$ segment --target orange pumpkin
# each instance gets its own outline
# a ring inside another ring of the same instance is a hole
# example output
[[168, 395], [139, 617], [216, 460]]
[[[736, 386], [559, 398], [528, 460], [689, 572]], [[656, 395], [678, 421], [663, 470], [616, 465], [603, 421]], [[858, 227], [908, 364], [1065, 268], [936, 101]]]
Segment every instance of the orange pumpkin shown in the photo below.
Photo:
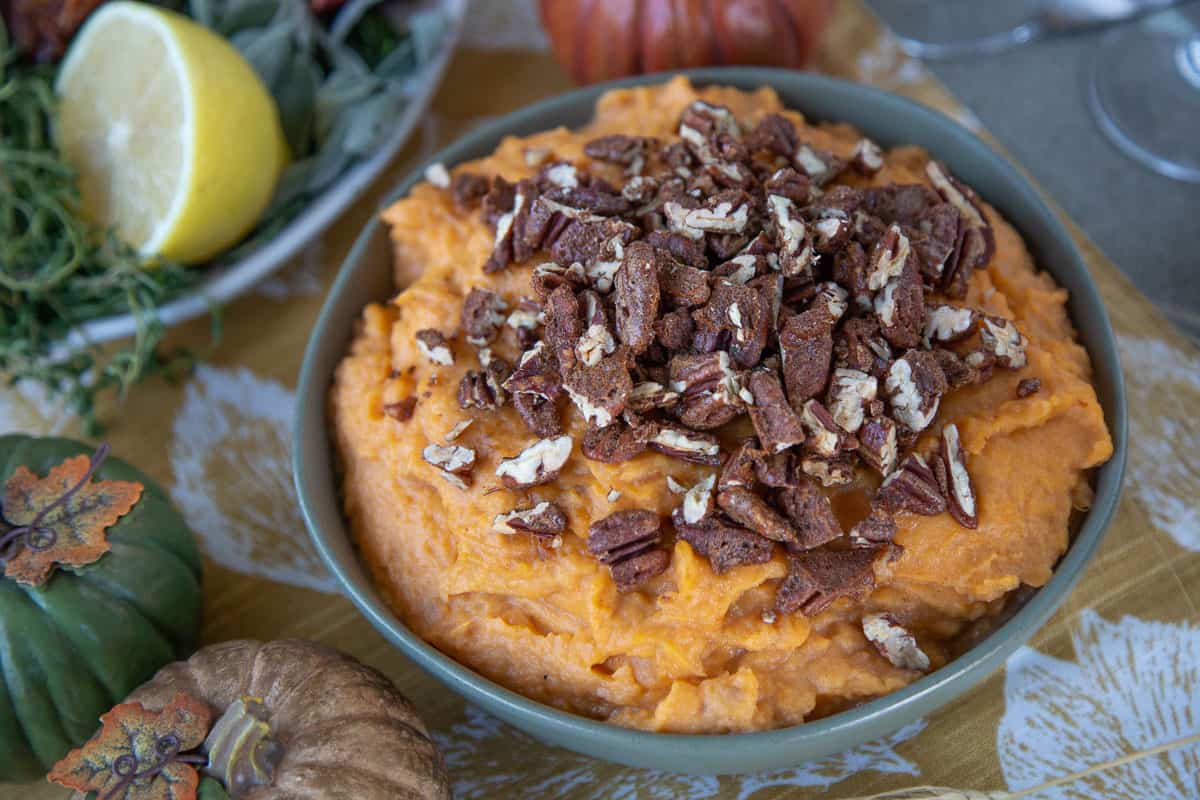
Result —
[[709, 65], [752, 64], [799, 68], [809, 65], [832, 14], [834, 0], [539, 0], [542, 19], [558, 59], [577, 82], [588, 83], [622, 76]]

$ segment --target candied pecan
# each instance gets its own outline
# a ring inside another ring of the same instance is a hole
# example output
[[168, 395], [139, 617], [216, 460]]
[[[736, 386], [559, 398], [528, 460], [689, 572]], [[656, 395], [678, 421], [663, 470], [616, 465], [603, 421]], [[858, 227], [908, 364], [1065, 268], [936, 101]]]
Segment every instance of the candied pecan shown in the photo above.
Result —
[[662, 549], [650, 549], [629, 557], [610, 566], [612, 577], [618, 591], [623, 592], [629, 591], [639, 586], [650, 579], [666, 571], [669, 566], [671, 557], [670, 552]]
[[708, 264], [703, 241], [691, 238], [682, 234], [663, 231], [653, 231], [645, 236], [643, 240], [657, 249], [664, 250], [677, 260], [688, 266], [706, 270]]
[[948, 389], [956, 389], [966, 385], [982, 383], [989, 379], [991, 375], [991, 369], [990, 365], [981, 361], [976, 367], [969, 364], [961, 357], [952, 351], [940, 348], [935, 348], [930, 352], [936, 359], [946, 378]]
[[673, 407], [678, 401], [679, 397], [678, 393], [668, 390], [663, 384], [656, 381], [647, 380], [635, 383], [627, 399], [627, 408], [635, 412], [644, 413], [656, 409]]
[[668, 456], [691, 462], [713, 466], [719, 465], [721, 461], [719, 441], [713, 435], [670, 424], [662, 424], [648, 440], [649, 447]]
[[785, 319], [778, 333], [783, 375], [789, 401], [794, 409], [800, 408], [805, 401], [821, 393], [826, 388], [833, 348], [832, 326], [824, 309], [811, 309], [800, 314], [792, 315]]
[[547, 501], [543, 501], [530, 508], [520, 508], [495, 516], [492, 523], [492, 530], [508, 535], [527, 533], [539, 538], [549, 539], [555, 542], [554, 547], [561, 543], [561, 535], [567, 528], [567, 517], [559, 506]]
[[454, 357], [445, 337], [441, 332], [434, 329], [424, 329], [416, 332], [415, 337], [418, 350], [433, 364], [449, 366], [454, 364]]
[[940, 449], [934, 465], [937, 480], [947, 500], [950, 513], [961, 526], [974, 530], [978, 525], [978, 513], [975, 493], [966, 464], [966, 456], [956, 424], [948, 424], [942, 428]]
[[872, 293], [868, 287], [869, 266], [867, 257], [862, 245], [856, 241], [850, 241], [834, 258], [832, 274], [835, 282], [846, 289], [860, 307], [870, 307]]
[[860, 459], [884, 476], [891, 474], [896, 467], [898, 456], [897, 431], [896, 423], [890, 418], [880, 416], [867, 419], [857, 433], [859, 445], [857, 451]]
[[575, 347], [583, 333], [583, 329], [578, 298], [569, 285], [563, 284], [554, 290], [546, 300], [544, 341], [550, 352], [557, 362], [560, 371], [565, 372], [575, 367], [577, 358]]
[[540, 439], [514, 457], [502, 460], [495, 472], [508, 489], [526, 488], [551, 482], [556, 479], [571, 453], [573, 442], [570, 436], [562, 435], [556, 437]]
[[862, 193], [862, 208], [868, 215], [876, 217], [886, 224], [898, 223], [909, 226], [916, 225], [928, 209], [942, 202], [937, 192], [922, 184], [890, 184], [883, 186], [865, 188]]
[[617, 336], [635, 356], [645, 351], [654, 337], [653, 324], [657, 317], [660, 301], [659, 276], [660, 260], [653, 247], [642, 242], [635, 242], [625, 249], [624, 258], [616, 274], [615, 287], [615, 308]]
[[851, 164], [855, 170], [866, 176], [874, 175], [884, 167], [884, 155], [880, 146], [870, 139], [864, 137], [859, 139], [853, 151]]
[[845, 433], [825, 406], [815, 399], [808, 399], [804, 404], [800, 413], [800, 419], [806, 433], [805, 448], [807, 452], [821, 456], [833, 457], [843, 450], [847, 440]]
[[895, 347], [915, 347], [920, 344], [924, 323], [925, 312], [923, 287], [912, 260], [907, 259], [899, 276], [890, 279], [874, 297], [873, 308], [884, 337]]
[[709, 300], [710, 292], [707, 271], [678, 262], [663, 251], [658, 251], [658, 279], [661, 292], [672, 305], [686, 307], [700, 306]]
[[803, 473], [819, 481], [822, 486], [829, 487], [848, 485], [854, 481], [855, 475], [854, 461], [850, 453], [841, 453], [832, 457], [827, 457], [812, 453], [805, 453], [801, 460], [801, 469]]
[[924, 339], [931, 343], [948, 343], [958, 341], [971, 335], [975, 328], [977, 314], [973, 309], [942, 304], [928, 307], [924, 332]]
[[885, 392], [896, 419], [910, 430], [919, 433], [929, 426], [937, 412], [941, 396], [948, 390], [947, 382], [936, 357], [925, 351], [910, 350], [901, 358], [894, 361], [888, 371], [884, 384]]
[[1004, 368], [1015, 369], [1023, 368], [1027, 363], [1026, 348], [1027, 341], [1012, 321], [1004, 318], [985, 314], [981, 319], [980, 332], [981, 342], [988, 352], [995, 357], [995, 362]]
[[768, 113], [761, 117], [755, 127], [745, 134], [744, 141], [747, 148], [752, 151], [766, 150], [780, 156], [791, 158], [799, 146], [799, 139], [794, 126], [787, 118], [775, 113]]
[[643, 509], [630, 509], [616, 512], [591, 524], [588, 530], [588, 551], [602, 563], [612, 564], [657, 545], [661, 538], [661, 522], [659, 516], [652, 511]]
[[511, 211], [514, 205], [517, 187], [515, 183], [511, 183], [499, 175], [494, 175], [489, 187], [482, 200], [482, 214], [485, 222], [490, 226], [496, 226], [502, 215]]
[[795, 164], [813, 180], [816, 185], [822, 186], [833, 180], [846, 166], [846, 162], [831, 152], [814, 149], [810, 145], [802, 144], [797, 150], [794, 157]]
[[575, 346], [576, 359], [585, 366], [595, 366], [601, 358], [614, 352], [616, 343], [609, 328], [608, 317], [600, 296], [592, 290], [586, 290], [578, 295], [584, 309], [584, 330]]
[[578, 364], [563, 376], [563, 388], [589, 424], [598, 427], [606, 427], [624, 410], [626, 402], [633, 385], [628, 366], [628, 352], [620, 349], [613, 354], [602, 358], [593, 365]]
[[[524, 220], [528, 217], [533, 203], [536, 190], [532, 181], [524, 180], [517, 184], [514, 190], [511, 208], [500, 213], [495, 222], [493, 249], [483, 268], [484, 273], [496, 272], [508, 266], [515, 259], [527, 258], [532, 253], [532, 249], [522, 246], [518, 250], [518, 242], [524, 243], [524, 236], [517, 233], [524, 227]], [[492, 195], [490, 192], [485, 201], [485, 213]], [[504, 180], [498, 177], [498, 181]]]
[[863, 598], [874, 588], [874, 560], [883, 548], [861, 548], [848, 550], [813, 550], [789, 556], [787, 575], [778, 587], [775, 608], [778, 613], [791, 613], [799, 611], [806, 616], [814, 616], [842, 597]]
[[620, 463], [630, 460], [644, 451], [650, 438], [657, 429], [654, 425], [647, 423], [629, 424], [621, 419], [603, 428], [589, 427], [585, 433], [581, 446], [585, 456], [590, 459], [606, 463]]
[[958, 210], [960, 219], [958, 252], [953, 256], [953, 268], [946, 271], [944, 278], [944, 286], [949, 296], [960, 297], [964, 295], [972, 270], [985, 266], [995, 252], [994, 234], [980, 206], [978, 196], [969, 188], [958, 181], [938, 162], [931, 161], [926, 164], [926, 175], [942, 198]]
[[467, 337], [467, 341], [476, 346], [484, 346], [492, 342], [505, 322], [508, 305], [498, 294], [488, 289], [476, 287], [471, 289], [463, 304], [461, 315], [461, 325]]
[[909, 258], [911, 251], [910, 241], [897, 224], [893, 224], [876, 244], [871, 253], [867, 275], [867, 289], [873, 292], [879, 292], [890, 281], [900, 276]]
[[926, 653], [919, 647], [913, 634], [897, 623], [891, 615], [884, 613], [864, 614], [861, 624], [865, 638], [872, 643], [880, 654], [894, 666], [900, 669], [916, 671], [927, 671], [930, 666], [930, 660]]
[[556, 404], [551, 400], [533, 393], [519, 393], [512, 396], [513, 404], [521, 418], [532, 433], [540, 437], [546, 438], [560, 435], [563, 431]]
[[588, 283], [588, 278], [582, 264], [575, 263], [568, 267], [563, 266], [551, 261], [537, 265], [534, 269], [530, 280], [531, 288], [544, 303], [555, 289], [566, 284], [573, 292], [585, 287]]
[[946, 502], [941, 492], [934, 472], [919, 454], [913, 453], [906, 457], [897, 469], [887, 476], [881, 485], [876, 496], [876, 501], [882, 509], [891, 511], [906, 510], [923, 516], [933, 516], [946, 511]]
[[785, 451], [777, 453], [765, 454], [754, 463], [755, 475], [760, 483], [771, 488], [788, 488], [794, 486], [801, 480], [799, 471], [795, 466], [792, 453]]
[[718, 492], [717, 502], [721, 509], [735, 522], [773, 541], [793, 543], [797, 541], [797, 532], [787, 520], [772, 508], [764, 499], [748, 489], [739, 487], [734, 487]]
[[853, 547], [871, 547], [891, 543], [896, 533], [896, 525], [892, 517], [882, 513], [877, 509], [873, 509], [868, 516], [853, 526], [849, 534], [849, 541]]
[[[773, 346], [777, 340], [777, 336], [779, 317], [782, 307], [786, 281], [779, 273], [769, 273], [750, 280], [746, 286], [755, 290], [759, 296], [765, 319], [765, 329], [762, 333], [763, 349]], [[759, 356], [763, 355], [760, 350]]]
[[917, 219], [914, 227], [908, 230], [914, 251], [918, 257], [920, 272], [935, 286], [939, 285], [945, 275], [947, 265], [954, 252], [959, 239], [959, 214], [952, 204], [940, 203], [925, 210]]
[[767, 198], [767, 206], [769, 214], [769, 228], [779, 249], [779, 257], [780, 269], [784, 276], [789, 278], [800, 277], [811, 278], [814, 255], [812, 238], [798, 210], [791, 200], [780, 195], [769, 194]]
[[880, 332], [877, 320], [872, 317], [861, 317], [847, 320], [840, 330], [834, 347], [838, 366], [856, 370], [874, 375], [878, 379], [882, 379], [891, 363], [893, 353], [890, 346]]
[[719, 515], [708, 516], [695, 523], [688, 523], [681, 519], [678, 512], [672, 518], [679, 538], [689, 543], [695, 552], [708, 559], [715, 574], [723, 574], [738, 566], [767, 563], [774, 553], [774, 542], [752, 531], [734, 525]]
[[618, 251], [638, 236], [640, 232], [637, 227], [620, 219], [602, 218], [598, 219], [572, 219], [563, 229], [550, 248], [551, 257], [558, 263], [569, 264], [579, 262], [586, 268], [600, 261], [619, 261]]
[[396, 402], [383, 404], [383, 413], [393, 419], [402, 422], [407, 422], [413, 416], [417, 402], [417, 396], [410, 396]]
[[737, 402], [741, 394], [741, 386], [736, 374], [731, 368], [728, 354], [722, 350], [711, 353], [703, 354], [680, 354], [673, 356], [668, 366], [671, 390], [682, 394], [686, 397], [712, 392], [723, 392], [731, 402]]
[[757, 440], [753, 438], [747, 438], [740, 443], [737, 449], [732, 452], [725, 462], [720, 473], [718, 484], [718, 489], [722, 491], [732, 488], [754, 486], [756, 479], [756, 463], [765, 458], [767, 454], [759, 448]]
[[844, 217], [831, 216], [818, 219], [810, 224], [813, 234], [813, 246], [815, 251], [822, 256], [828, 256], [839, 252], [848, 242], [852, 229], [852, 224], [848, 218]]
[[657, 178], [640, 175], [636, 175], [625, 183], [621, 190], [621, 196], [630, 203], [636, 205], [645, 203], [653, 199], [658, 194], [659, 184]]
[[466, 409], [473, 407], [485, 410], [495, 410], [504, 404], [508, 398], [503, 385], [510, 375], [510, 366], [502, 359], [493, 357], [482, 371], [469, 370], [463, 377], [458, 388], [457, 398], [460, 408]]
[[673, 519], [678, 519], [687, 524], [699, 523], [702, 519], [709, 515], [713, 507], [713, 488], [716, 478], [716, 474], [710, 474], [685, 491], [683, 502], [673, 514]]
[[746, 386], [754, 401], [749, 407], [749, 413], [758, 437], [768, 452], [779, 453], [793, 446], [804, 442], [805, 436], [800, 420], [787, 401], [781, 381], [775, 372], [757, 368], [750, 373]]
[[796, 542], [788, 547], [792, 552], [812, 549], [841, 537], [843, 533], [842, 529], [834, 513], [829, 499], [811, 480], [801, 479], [792, 487], [781, 489], [776, 496], [779, 504], [793, 524], [798, 534]]
[[790, 167], [784, 167], [774, 172], [763, 184], [763, 190], [766, 196], [776, 195], [786, 199], [795, 207], [805, 207], [812, 201], [815, 194], [811, 181], [808, 176], [796, 171]]
[[710, 273], [715, 277], [722, 278], [736, 285], [745, 285], [751, 280], [761, 275], [765, 275], [769, 269], [767, 256], [742, 253], [714, 268]]
[[1037, 393], [1041, 388], [1041, 380], [1037, 377], [1033, 378], [1022, 379], [1018, 384], [1016, 391], [1017, 397], [1022, 399]]
[[478, 174], [467, 172], [459, 172], [453, 176], [450, 186], [451, 195], [456, 206], [460, 209], [467, 209], [477, 205], [488, 192], [490, 187], [488, 178]]
[[876, 398], [878, 388], [877, 379], [873, 376], [858, 370], [841, 368], [833, 370], [827, 395], [827, 407], [837, 425], [848, 433], [857, 433], [862, 426], [867, 408]]
[[765, 308], [762, 297], [755, 287], [738, 285], [721, 278], [715, 285], [708, 303], [692, 313], [698, 340], [702, 337], [714, 346], [696, 348], [702, 352], [710, 352], [723, 343], [727, 343], [730, 354], [740, 365], [748, 367], [757, 364], [765, 347], [770, 319], [769, 310]]
[[654, 328], [656, 339], [666, 350], [671, 351], [685, 350], [691, 345], [695, 329], [691, 314], [686, 308], [666, 313], [654, 322]]
[[752, 198], [743, 191], [728, 190], [709, 196], [699, 207], [689, 208], [679, 201], [667, 201], [663, 207], [670, 230], [693, 239], [701, 239], [706, 233], [721, 234], [741, 234], [750, 222]]
[[650, 152], [659, 147], [659, 141], [650, 137], [615, 134], [592, 139], [584, 145], [584, 154], [593, 159], [624, 165], [628, 174], [639, 175], [644, 171], [646, 159]]
[[523, 353], [517, 367], [503, 384], [504, 389], [513, 394], [528, 394], [542, 399], [553, 400], [561, 394], [561, 379], [554, 367], [552, 357], [540, 340]]
[[723, 261], [731, 258], [739, 253], [749, 241], [749, 236], [729, 233], [723, 234], [708, 233], [705, 238], [708, 250], [716, 261]]

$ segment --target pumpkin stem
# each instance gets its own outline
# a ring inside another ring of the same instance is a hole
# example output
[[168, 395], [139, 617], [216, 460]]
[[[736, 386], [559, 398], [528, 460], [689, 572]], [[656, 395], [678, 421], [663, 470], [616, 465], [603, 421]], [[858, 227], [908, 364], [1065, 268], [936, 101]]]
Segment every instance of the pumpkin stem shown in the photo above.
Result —
[[283, 748], [271, 735], [268, 710], [259, 698], [242, 697], [229, 706], [217, 721], [204, 742], [203, 749], [209, 759], [203, 772], [222, 782], [232, 798], [242, 797], [256, 787], [273, 783], [274, 772], [283, 755]]

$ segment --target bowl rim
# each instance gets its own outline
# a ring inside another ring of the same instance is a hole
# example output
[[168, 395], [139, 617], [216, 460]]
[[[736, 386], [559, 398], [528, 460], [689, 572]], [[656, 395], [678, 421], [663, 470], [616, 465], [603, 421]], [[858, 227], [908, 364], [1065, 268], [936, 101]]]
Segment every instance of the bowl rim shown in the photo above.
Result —
[[[299, 402], [293, 430], [293, 470], [301, 511], [316, 549], [351, 601], [380, 633], [425, 671], [469, 701], [554, 744], [634, 766], [662, 768], [664, 761], [677, 762], [666, 768], [706, 774], [747, 772], [781, 764], [780, 755], [797, 752], [791, 764], [836, 752], [902, 727], [959, 697], [995, 671], [1049, 619], [1080, 578], [1116, 512], [1126, 460], [1127, 414], [1124, 377], [1108, 312], [1078, 248], [1058, 214], [1050, 209], [1022, 171], [952, 119], [912, 100], [876, 88], [812, 73], [761, 67], [728, 67], [673, 71], [627, 78], [579, 88], [527, 105], [470, 131], [414, 168], [382, 202], [387, 206], [422, 179], [425, 166], [438, 162], [454, 165], [485, 143], [489, 153], [503, 137], [548, 114], [565, 114], [580, 106], [593, 112], [597, 97], [612, 89], [661, 83], [681, 74], [698, 86], [770, 87], [784, 94], [818, 88], [875, 106], [882, 120], [891, 111], [942, 131], [962, 150], [1008, 180], [1019, 197], [1013, 202], [1034, 212], [1049, 229], [1040, 238], [1066, 247], [1071, 263], [1063, 265], [1036, 264], [1063, 285], [1061, 274], [1078, 273], [1068, 306], [1079, 337], [1076, 313], [1085, 307], [1093, 312], [1090, 353], [1094, 386], [1103, 373], [1111, 398], [1102, 404], [1114, 447], [1112, 458], [1097, 469], [1095, 499], [1051, 577], [1022, 608], [967, 652], [901, 689], [824, 718], [787, 727], [747, 733], [707, 734], [662, 733], [628, 728], [563, 711], [524, 696], [483, 676], [418, 637], [388, 606], [373, 585], [361, 586], [333, 550], [333, 538], [349, 539], [348, 530], [326, 530], [319, 518], [318, 503], [333, 502], [338, 516], [342, 513], [335, 486], [322, 486], [311, 459], [325, 458], [324, 470], [334, 458], [328, 433], [326, 397], [333, 373], [315, 375], [317, 354], [327, 336], [348, 342], [350, 331], [325, 331], [365, 252], [382, 232], [378, 213], [367, 224], [343, 263], [310, 335], [297, 387]], [[305, 434], [315, 425], [324, 433], [323, 445]], [[730, 758], [733, 751], [767, 754], [758, 758]], [[749, 770], [736, 767], [746, 760]]]

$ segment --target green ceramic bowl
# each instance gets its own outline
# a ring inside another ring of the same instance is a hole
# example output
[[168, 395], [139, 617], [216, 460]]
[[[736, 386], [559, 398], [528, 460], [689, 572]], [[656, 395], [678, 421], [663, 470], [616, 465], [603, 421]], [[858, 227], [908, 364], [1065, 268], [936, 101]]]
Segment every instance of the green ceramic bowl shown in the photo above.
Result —
[[[1078, 580], [1115, 512], [1126, 458], [1126, 397], [1115, 342], [1103, 303], [1067, 230], [1020, 173], [981, 141], [945, 116], [883, 91], [812, 74], [763, 68], [698, 69], [687, 74], [696, 85], [719, 84], [748, 89], [771, 85], [786, 103], [811, 119], [849, 122], [883, 145], [917, 144], [926, 148], [990, 202], [1022, 233], [1038, 264], [1070, 292], [1069, 310], [1094, 364], [1096, 386], [1115, 445], [1114, 456], [1097, 474], [1095, 501], [1050, 582], [999, 629], [966, 654], [899, 691], [822, 720], [768, 732], [708, 736], [661, 734], [630, 730], [557, 710], [519, 695], [475, 673], [420, 639], [389, 609], [358, 560], [341, 513], [329, 437], [326, 398], [334, 368], [347, 350], [354, 322], [365, 304], [392, 294], [391, 253], [384, 226], [373, 220], [360, 235], [328, 296], [306, 350], [297, 393], [301, 399], [294, 431], [294, 474], [302, 510], [315, 545], [351, 600], [381, 633], [410, 658], [462, 697], [548, 743], [633, 766], [706, 774], [747, 772], [795, 765], [881, 737], [953, 700], [994, 671], [1051, 616]], [[560, 125], [579, 126], [590, 120], [596, 99], [609, 88], [662, 82], [668, 75], [640, 77], [577, 90], [524, 108], [475, 130], [431, 159], [450, 165], [489, 154], [505, 135], [526, 135]], [[400, 184], [387, 202], [404, 195], [423, 175], [419, 168]]]

